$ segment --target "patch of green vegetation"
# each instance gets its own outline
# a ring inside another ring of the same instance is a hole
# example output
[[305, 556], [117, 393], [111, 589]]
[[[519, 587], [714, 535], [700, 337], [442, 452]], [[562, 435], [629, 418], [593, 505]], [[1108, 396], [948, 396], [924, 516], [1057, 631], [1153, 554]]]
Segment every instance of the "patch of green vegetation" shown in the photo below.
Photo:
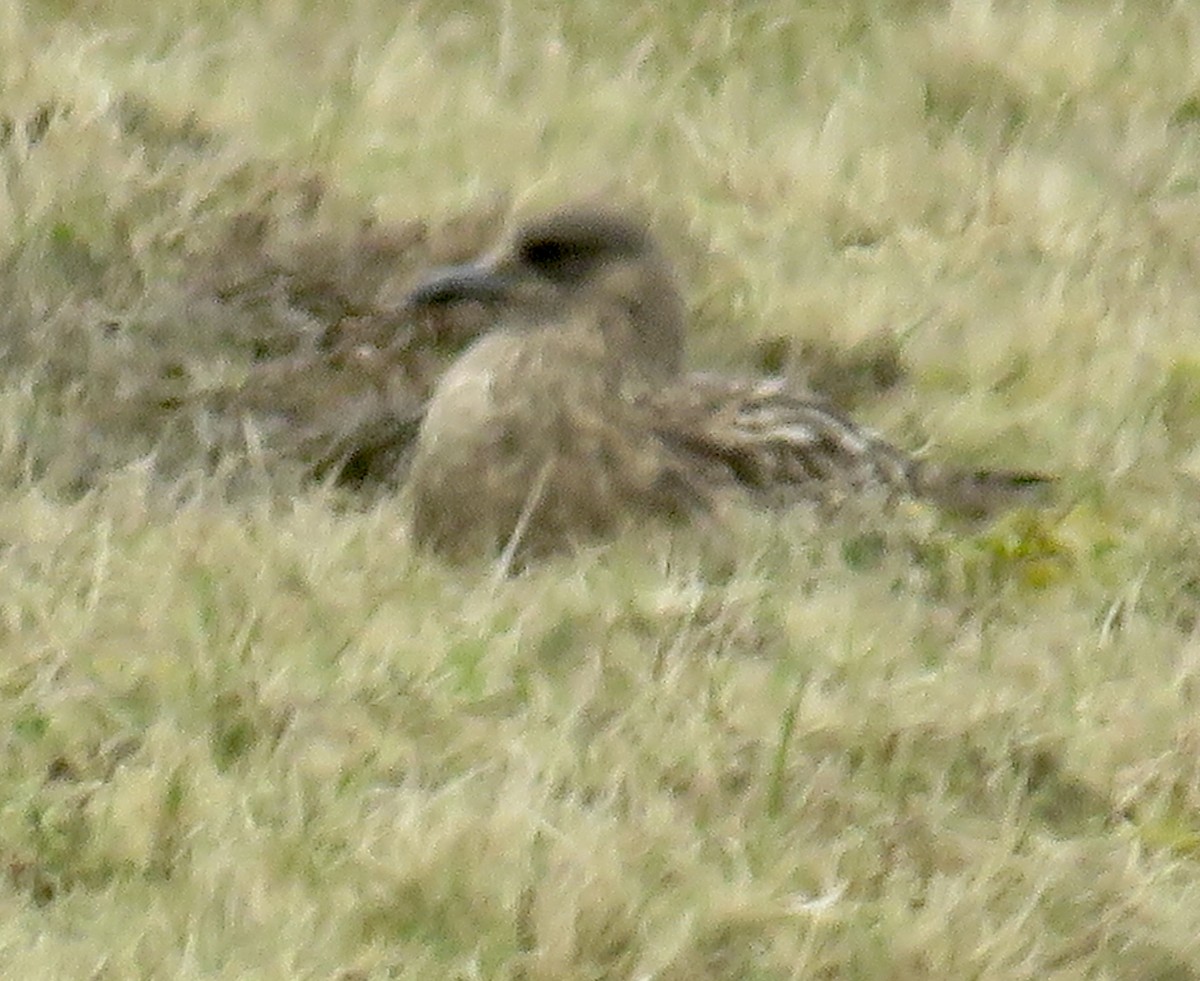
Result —
[[1200, 435], [1200, 360], [1193, 358], [1176, 360], [1168, 366], [1164, 374], [1161, 402], [1164, 424], [1168, 438], [1178, 451], [1185, 452], [1195, 446]]

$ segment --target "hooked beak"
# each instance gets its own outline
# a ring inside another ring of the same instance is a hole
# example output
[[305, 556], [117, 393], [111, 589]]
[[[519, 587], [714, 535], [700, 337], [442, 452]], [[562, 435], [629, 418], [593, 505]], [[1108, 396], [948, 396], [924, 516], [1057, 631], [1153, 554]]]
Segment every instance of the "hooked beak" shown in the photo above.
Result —
[[470, 301], [493, 303], [503, 300], [511, 294], [512, 282], [488, 264], [480, 263], [463, 264], [433, 270], [415, 286], [406, 299], [405, 306], [410, 309], [420, 309]]

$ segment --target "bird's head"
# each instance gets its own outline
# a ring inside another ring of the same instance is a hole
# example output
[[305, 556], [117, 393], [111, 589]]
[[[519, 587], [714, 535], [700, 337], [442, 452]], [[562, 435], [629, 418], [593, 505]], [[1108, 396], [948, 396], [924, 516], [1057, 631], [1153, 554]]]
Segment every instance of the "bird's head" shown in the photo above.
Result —
[[557, 323], [593, 321], [620, 353], [650, 377], [669, 377], [681, 370], [685, 307], [673, 272], [645, 225], [627, 214], [580, 206], [522, 224], [498, 250], [472, 263], [434, 271], [413, 289], [407, 303], [416, 312], [459, 302], [478, 302], [495, 311], [495, 325], [511, 329], [552, 326]]

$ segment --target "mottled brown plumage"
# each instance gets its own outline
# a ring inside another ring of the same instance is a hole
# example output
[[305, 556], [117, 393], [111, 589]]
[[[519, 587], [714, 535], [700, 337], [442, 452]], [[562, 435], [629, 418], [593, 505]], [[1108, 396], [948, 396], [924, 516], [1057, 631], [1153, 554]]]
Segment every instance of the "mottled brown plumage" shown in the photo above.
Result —
[[923, 497], [971, 514], [1022, 501], [1047, 480], [1034, 474], [962, 473], [918, 461], [847, 418], [823, 400], [777, 379], [744, 380], [707, 374], [682, 374], [683, 305], [669, 267], [643, 225], [620, 215], [587, 209], [569, 211], [523, 227], [508, 246], [485, 261], [436, 273], [413, 293], [410, 303], [423, 308], [474, 297], [497, 309], [497, 325], [461, 355], [437, 384], [420, 430], [411, 473], [416, 539], [453, 558], [500, 554], [529, 557], [611, 535], [630, 522], [716, 513], [738, 499], [778, 506], [806, 499], [830, 506], [866, 492]]

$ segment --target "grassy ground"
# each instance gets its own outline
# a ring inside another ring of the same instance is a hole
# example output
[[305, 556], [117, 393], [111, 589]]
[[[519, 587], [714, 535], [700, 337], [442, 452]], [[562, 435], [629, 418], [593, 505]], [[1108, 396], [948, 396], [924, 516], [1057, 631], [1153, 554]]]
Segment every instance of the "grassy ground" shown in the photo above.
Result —
[[[825, 2], [436, 4], [107, 0], [0, 8], [0, 960], [4, 976], [28, 978], [1084, 978], [1200, 978], [1200, 543], [1195, 532], [1200, 471], [1200, 9], [1182, 3]], [[506, 214], [591, 193], [644, 202], [689, 283], [695, 365], [786, 368], [832, 390], [901, 443], [955, 461], [1046, 469], [1064, 477], [1057, 507], [975, 529], [914, 509], [865, 527], [750, 514], [722, 540], [653, 531], [504, 580], [450, 570], [409, 549], [402, 496], [362, 503], [298, 482], [268, 423], [277, 416], [326, 426], [371, 387], [328, 350], [326, 332], [350, 310], [386, 334], [388, 305], [419, 266], [471, 251]], [[222, 407], [249, 387], [260, 428]]]

